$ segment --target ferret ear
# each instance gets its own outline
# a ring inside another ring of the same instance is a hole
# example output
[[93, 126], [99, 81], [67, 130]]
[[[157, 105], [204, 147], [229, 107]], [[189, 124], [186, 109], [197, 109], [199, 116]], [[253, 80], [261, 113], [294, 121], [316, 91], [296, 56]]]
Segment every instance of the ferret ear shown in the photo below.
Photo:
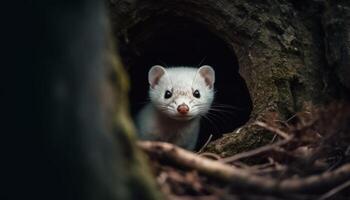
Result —
[[198, 69], [198, 73], [204, 78], [205, 82], [210, 89], [212, 89], [214, 85], [215, 79], [215, 73], [214, 69], [211, 66], [205, 65], [203, 66]]
[[163, 67], [159, 65], [156, 65], [154, 66], [149, 70], [148, 75], [148, 80], [151, 87], [152, 88], [154, 88], [158, 83], [160, 79], [165, 73], [166, 71], [164, 67], [163, 69]]

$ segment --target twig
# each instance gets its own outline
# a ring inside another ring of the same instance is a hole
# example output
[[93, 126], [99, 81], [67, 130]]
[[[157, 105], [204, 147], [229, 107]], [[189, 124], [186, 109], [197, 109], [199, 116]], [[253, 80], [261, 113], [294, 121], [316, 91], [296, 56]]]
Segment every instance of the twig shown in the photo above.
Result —
[[206, 152], [205, 152], [198, 155], [209, 158], [212, 158], [216, 160], [220, 160], [222, 158], [220, 156], [214, 153]]
[[271, 174], [273, 172], [281, 172], [286, 170], [286, 168], [278, 168], [274, 167], [270, 167], [268, 168], [267, 168], [259, 170], [253, 170], [252, 173], [256, 174], [254, 175], [258, 175]]
[[207, 145], [208, 145], [211, 140], [213, 136], [211, 133], [207, 141], [206, 142], [197, 153], [200, 154], [202, 151], [203, 153], [203, 151]]
[[263, 169], [271, 167], [275, 165], [274, 163], [269, 162], [267, 163], [255, 165], [250, 167], [250, 169], [257, 170]]
[[275, 143], [263, 146], [255, 149], [237, 154], [230, 157], [224, 158], [219, 161], [223, 162], [228, 163], [236, 161], [241, 159], [250, 157], [258, 155], [274, 149], [277, 147], [284, 145], [290, 142], [291, 140], [292, 139], [287, 139], [285, 140], [279, 141]]
[[256, 121], [255, 123], [254, 121], [254, 124], [266, 129], [270, 131], [275, 133], [285, 139], [289, 139], [292, 137], [289, 135], [285, 132], [281, 130], [274, 127], [272, 127], [265, 123], [260, 121]]
[[346, 188], [350, 186], [350, 179], [349, 181], [345, 182], [329, 191], [320, 197], [318, 200], [324, 200], [329, 198], [333, 196], [337, 193]]
[[298, 114], [299, 113], [296, 113], [294, 114], [285, 121], [287, 123], [291, 120], [295, 118]]
[[273, 138], [271, 139], [270, 144], [274, 142], [276, 140], [277, 136], [277, 134], [274, 134]]
[[288, 193], [311, 193], [316, 194], [326, 190], [328, 190], [349, 180], [350, 176], [350, 164], [346, 164], [331, 172], [324, 172], [324, 173], [303, 178], [294, 178], [281, 180], [253, 175], [248, 171], [237, 168], [224, 163], [201, 157], [194, 153], [180, 148], [168, 143], [144, 141], [138, 143], [138, 146], [146, 152], [153, 156], [157, 156], [159, 160], [165, 160], [180, 166], [196, 170], [199, 172], [226, 182], [230, 183], [232, 187], [249, 190], [253, 190], [265, 193], [285, 194]]

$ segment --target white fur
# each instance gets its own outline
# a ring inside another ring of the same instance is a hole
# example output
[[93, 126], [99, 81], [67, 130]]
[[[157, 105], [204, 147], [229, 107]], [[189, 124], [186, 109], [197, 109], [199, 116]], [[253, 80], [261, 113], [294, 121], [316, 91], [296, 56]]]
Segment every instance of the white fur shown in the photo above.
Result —
[[[137, 117], [137, 125], [140, 138], [144, 140], [156, 140], [169, 142], [191, 150], [195, 147], [198, 138], [200, 117], [207, 113], [214, 99], [214, 91], [213, 86], [215, 79], [214, 70], [209, 66], [203, 66], [199, 69], [195, 68], [187, 67], [164, 68], [160, 66], [153, 66], [149, 72], [149, 77], [150, 89], [149, 94], [151, 102], [143, 108]], [[182, 115], [177, 111], [177, 106], [185, 103], [189, 107], [189, 111], [186, 116]], [[168, 99], [164, 98], [164, 94], [168, 90], [172, 92], [172, 97]], [[197, 89], [200, 93], [200, 98], [193, 97], [193, 93]]]

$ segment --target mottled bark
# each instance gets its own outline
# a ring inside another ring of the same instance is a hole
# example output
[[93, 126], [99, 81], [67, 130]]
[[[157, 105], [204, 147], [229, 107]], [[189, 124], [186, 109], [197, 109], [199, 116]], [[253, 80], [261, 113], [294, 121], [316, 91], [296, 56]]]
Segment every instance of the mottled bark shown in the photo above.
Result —
[[[324, 34], [322, 23], [323, 2], [311, 1], [307, 4], [302, 2], [282, 0], [271, 1], [236, 1], [220, 0], [212, 1], [192, 0], [158, 1], [152, 0], [142, 1], [110, 0], [112, 22], [117, 37], [133, 38], [128, 31], [133, 27], [155, 17], [167, 15], [172, 16], [185, 17], [204, 25], [212, 32], [224, 40], [235, 53], [239, 63], [239, 72], [246, 82], [253, 104], [253, 108], [249, 122], [238, 131], [226, 135], [222, 138], [210, 144], [207, 149], [225, 156], [256, 147], [268, 141], [270, 135], [262, 134], [261, 130], [252, 126], [251, 122], [262, 117], [266, 113], [272, 111], [279, 113], [281, 117], [286, 119], [303, 108], [306, 104], [320, 105], [344, 96], [343, 90], [337, 86], [338, 81], [332, 77], [334, 70], [328, 67], [325, 55]], [[147, 40], [147, 35], [137, 38], [138, 41]], [[347, 68], [343, 67], [338, 69], [338, 75]], [[148, 30], [150, 35], [159, 30]]]
[[335, 72], [336, 78], [342, 86], [346, 88], [348, 93], [350, 89], [350, 1], [327, 1], [325, 8], [325, 12], [323, 18], [323, 22], [325, 33], [326, 52], [327, 62], [328, 66]]

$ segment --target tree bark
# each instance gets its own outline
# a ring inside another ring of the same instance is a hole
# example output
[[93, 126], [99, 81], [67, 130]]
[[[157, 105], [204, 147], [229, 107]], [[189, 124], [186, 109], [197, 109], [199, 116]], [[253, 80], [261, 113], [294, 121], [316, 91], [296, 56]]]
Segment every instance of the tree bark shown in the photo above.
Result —
[[[161, 199], [142, 153], [135, 147], [132, 124], [127, 113], [127, 99], [128, 79], [113, 47], [110, 35], [110, 26], [103, 1], [83, 1], [57, 2], [38, 1], [22, 5], [27, 5], [23, 12], [18, 12], [22, 23], [16, 23], [15, 27], [27, 27], [25, 35], [22, 30], [15, 29], [17, 33], [21, 33], [20, 37], [10, 36], [11, 41], [23, 41], [23, 43], [12, 45], [16, 47], [16, 60], [20, 65], [8, 65], [18, 73], [11, 74], [11, 78], [22, 77], [11, 81], [8, 87], [17, 93], [15, 103], [11, 102], [11, 113], [17, 117], [10, 129], [6, 130], [6, 146], [7, 152], [3, 164], [11, 166], [2, 172], [8, 174], [4, 178], [5, 187], [1, 195], [2, 199], [82, 199], [86, 200], [115, 199]], [[21, 86], [16, 88], [14, 82]], [[20, 9], [17, 4], [14, 10]]]
[[[339, 86], [339, 82], [347, 86], [343, 73], [348, 69], [344, 63], [336, 69], [328, 67], [327, 61], [333, 62], [331, 58], [337, 59], [330, 52], [338, 52], [339, 44], [338, 42], [333, 49], [329, 49], [326, 60], [326, 50], [322, 25], [323, 10], [325, 6], [322, 1], [311, 1], [307, 3], [289, 0], [274, 0], [259, 2], [252, 0], [246, 1], [210, 0], [206, 1], [196, 0], [157, 1], [151, 0], [144, 1], [110, 0], [112, 23], [117, 37], [124, 36], [128, 38], [133, 38], [129, 30], [133, 27], [155, 17], [166, 15], [184, 17], [204, 25], [212, 32], [224, 40], [230, 48], [234, 51], [239, 62], [239, 72], [246, 82], [253, 104], [253, 108], [250, 119], [247, 124], [237, 131], [227, 134], [223, 138], [209, 144], [207, 150], [227, 156], [259, 146], [269, 141], [269, 134], [263, 134], [263, 131], [252, 126], [252, 122], [263, 117], [266, 112], [277, 112], [282, 118], [287, 119], [292, 115], [310, 105], [322, 105], [335, 99], [340, 99], [346, 96], [344, 88]], [[348, 44], [346, 32], [344, 27], [342, 34], [342, 40]], [[339, 79], [331, 76], [338, 70]], [[137, 38], [138, 41], [146, 40], [146, 36], [142, 38]], [[151, 32], [160, 30], [149, 30], [148, 34], [154, 34]], [[347, 57], [345, 56], [341, 62], [345, 63]], [[332, 46], [332, 41], [326, 46]], [[346, 6], [341, 9], [347, 11]], [[348, 24], [344, 19], [343, 24]], [[343, 53], [348, 51], [343, 48]]]
[[333, 70], [336, 75], [336, 78], [342, 87], [345, 87], [347, 92], [349, 92], [350, 86], [350, 22], [350, 3], [347, 1], [327, 1], [326, 3], [324, 16], [323, 17], [323, 24], [325, 32], [326, 55], [327, 59], [327, 63], [329, 67]]

